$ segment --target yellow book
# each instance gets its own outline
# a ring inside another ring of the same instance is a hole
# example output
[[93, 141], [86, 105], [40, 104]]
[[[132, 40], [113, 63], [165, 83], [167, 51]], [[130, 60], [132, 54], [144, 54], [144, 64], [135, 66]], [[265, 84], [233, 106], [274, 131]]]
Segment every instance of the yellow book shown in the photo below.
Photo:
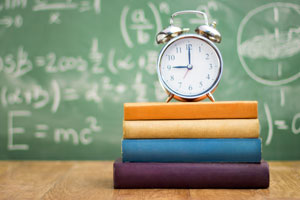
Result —
[[123, 121], [123, 139], [139, 139], [164, 138], [168, 139], [177, 138], [259, 138], [259, 119], [209, 119], [207, 120], [151, 120], [129, 121]]

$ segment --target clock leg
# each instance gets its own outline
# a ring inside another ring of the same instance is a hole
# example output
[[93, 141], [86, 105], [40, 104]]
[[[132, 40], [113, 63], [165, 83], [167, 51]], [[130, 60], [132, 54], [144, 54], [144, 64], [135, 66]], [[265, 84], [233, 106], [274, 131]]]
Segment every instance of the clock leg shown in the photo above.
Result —
[[215, 102], [215, 100], [212, 94], [210, 93], [208, 93], [207, 96], [212, 102]]
[[171, 100], [174, 96], [174, 94], [169, 94], [168, 98], [167, 98], [166, 102], [167, 104], [170, 100], [171, 102]]

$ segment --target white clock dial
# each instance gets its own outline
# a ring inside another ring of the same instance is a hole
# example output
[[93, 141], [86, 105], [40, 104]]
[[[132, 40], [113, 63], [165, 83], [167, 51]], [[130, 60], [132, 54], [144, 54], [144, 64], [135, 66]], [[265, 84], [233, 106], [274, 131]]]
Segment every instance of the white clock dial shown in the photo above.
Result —
[[199, 36], [186, 36], [170, 42], [163, 50], [159, 59], [159, 72], [160, 80], [168, 91], [183, 98], [195, 98], [206, 94], [212, 90], [218, 83], [222, 70], [222, 63], [221, 56], [219, 52], [212, 43]]

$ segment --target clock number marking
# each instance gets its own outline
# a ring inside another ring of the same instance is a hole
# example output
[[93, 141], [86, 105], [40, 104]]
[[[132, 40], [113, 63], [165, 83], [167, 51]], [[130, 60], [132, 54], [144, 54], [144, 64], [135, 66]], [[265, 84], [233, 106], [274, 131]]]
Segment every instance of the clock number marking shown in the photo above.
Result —
[[173, 74], [170, 78], [171, 82], [172, 81], [174, 80], [174, 76]]
[[179, 86], [180, 89], [182, 85], [182, 82], [178, 82]]
[[169, 61], [174, 60], [175, 60], [175, 55], [167, 55]]
[[200, 89], [203, 85], [202, 81], [200, 81], [199, 85]]
[[201, 47], [199, 45], [199, 53], [201, 53]]
[[182, 52], [181, 47], [176, 47], [176, 53], [181, 53]]
[[206, 55], [205, 59], [208, 60], [209, 60], [209, 54], [208, 53], [204, 54]]
[[208, 74], [207, 77], [207, 79], [210, 79], [210, 74]]
[[189, 85], [188, 89], [191, 91], [193, 89], [192, 86], [193, 85]]
[[192, 44], [186, 44], [186, 50], [190, 50], [188, 49], [192, 50]]
[[211, 70], [213, 68], [212, 64], [208, 64], [211, 66], [209, 66], [209, 70]]

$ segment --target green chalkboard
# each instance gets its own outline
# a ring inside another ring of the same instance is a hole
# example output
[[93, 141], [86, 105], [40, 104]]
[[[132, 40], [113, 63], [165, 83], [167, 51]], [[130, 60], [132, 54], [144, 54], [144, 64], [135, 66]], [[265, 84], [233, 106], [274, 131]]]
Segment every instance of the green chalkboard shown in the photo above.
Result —
[[[97, 0], [86, 1], [58, 0], [53, 1], [6, 0], [0, 2], [0, 159], [90, 159], [111, 160], [121, 156], [123, 102], [142, 102], [164, 101], [167, 96], [159, 85], [156, 70], [156, 60], [162, 45], [155, 45], [155, 34], [168, 25], [170, 15], [177, 10], [196, 9], [206, 12], [211, 23], [214, 19], [222, 36], [222, 43], [218, 45], [224, 59], [224, 72], [218, 88], [214, 94], [215, 100], [257, 100], [259, 104], [259, 114], [263, 144], [263, 159], [300, 159], [300, 82], [299, 78], [300, 44], [300, 2], [296, 0], [289, 0], [281, 3], [268, 0], [242, 1], [235, 0], [209, 1], [182, 1], [178, 0], [150, 1], [127, 0], [121, 1]], [[176, 19], [175, 24], [193, 29], [203, 23], [203, 19], [192, 15], [186, 15]]]

